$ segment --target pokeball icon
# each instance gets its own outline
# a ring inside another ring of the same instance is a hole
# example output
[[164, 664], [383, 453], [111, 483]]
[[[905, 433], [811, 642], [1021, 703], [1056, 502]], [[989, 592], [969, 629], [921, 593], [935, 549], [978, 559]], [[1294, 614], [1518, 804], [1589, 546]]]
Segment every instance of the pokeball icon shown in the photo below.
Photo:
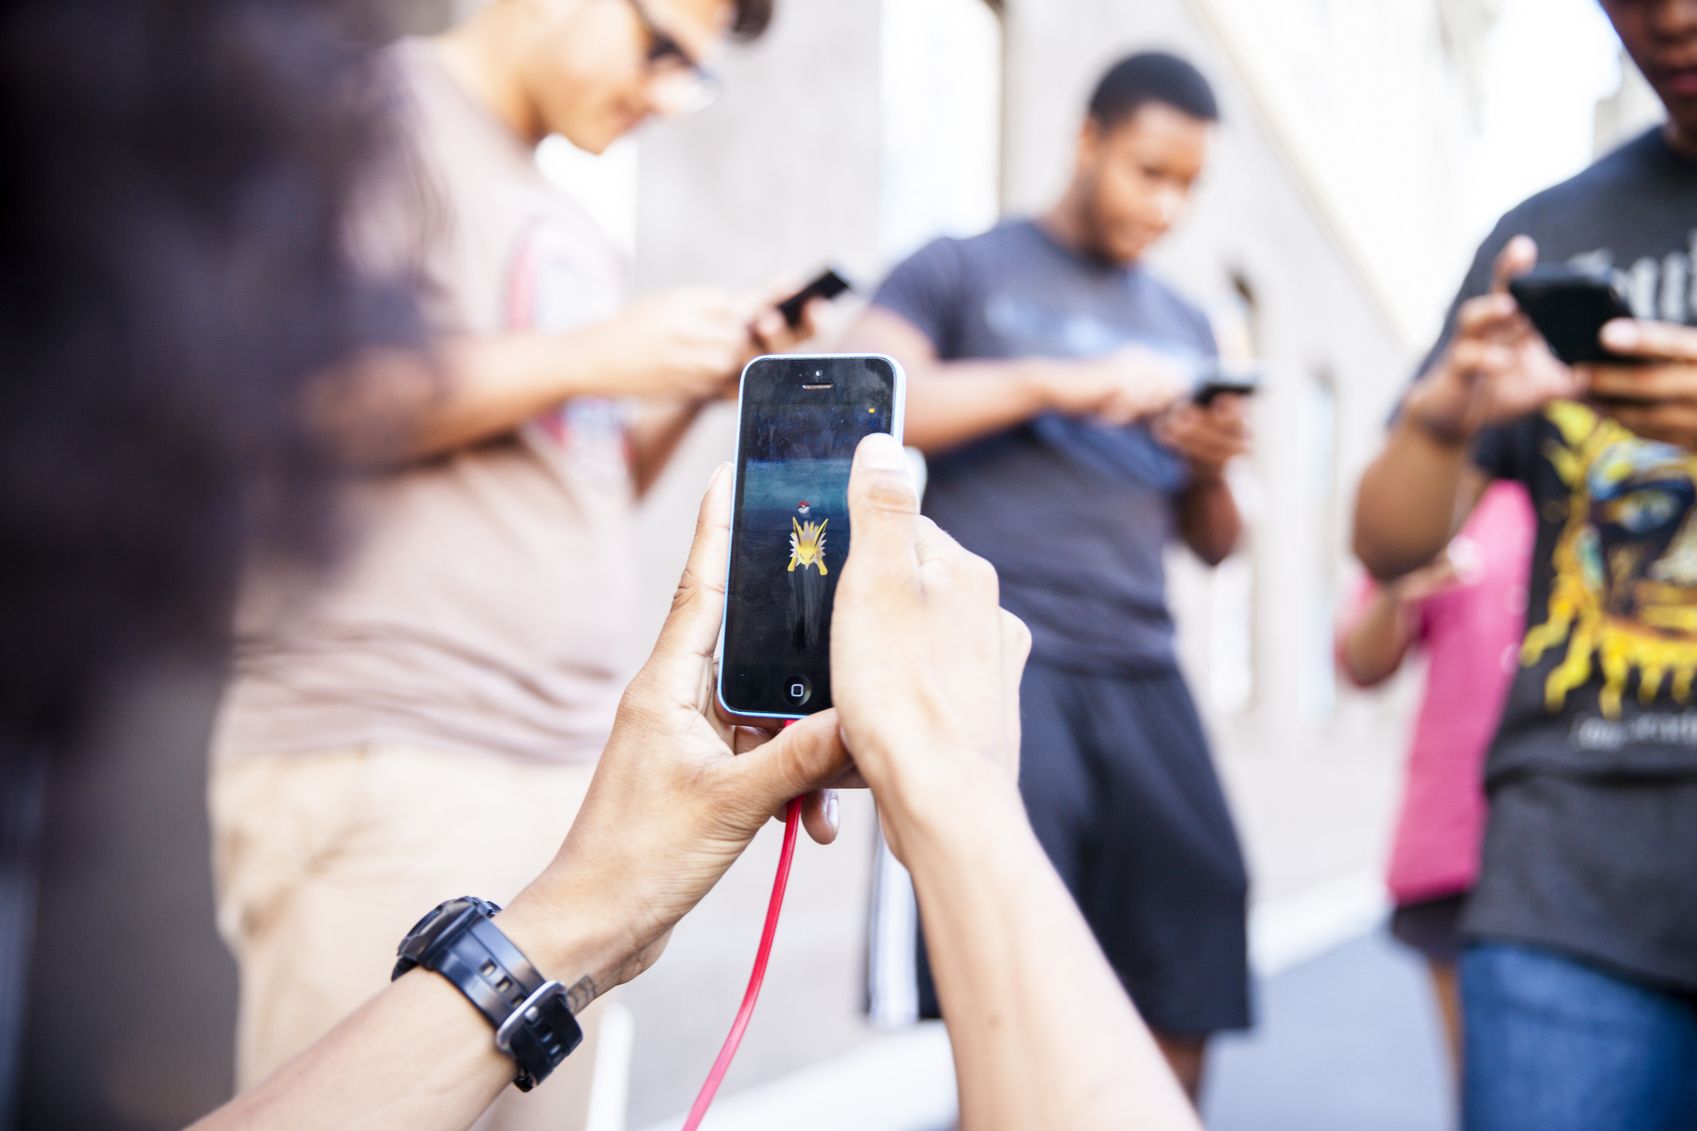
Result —
[[804, 499], [799, 502], [797, 509], [799, 514], [803, 517], [807, 517], [811, 512], [811, 508], [809, 502]]

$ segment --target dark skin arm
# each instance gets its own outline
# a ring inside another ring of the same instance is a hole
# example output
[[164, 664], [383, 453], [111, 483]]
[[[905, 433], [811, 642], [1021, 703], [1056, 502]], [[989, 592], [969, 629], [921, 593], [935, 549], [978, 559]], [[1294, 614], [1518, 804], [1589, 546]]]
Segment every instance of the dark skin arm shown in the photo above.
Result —
[[1453, 584], [1458, 577], [1455, 567], [1447, 552], [1429, 565], [1394, 581], [1378, 586], [1366, 605], [1344, 630], [1340, 641], [1339, 660], [1344, 673], [1356, 687], [1369, 688], [1388, 680], [1399, 669], [1413, 642], [1415, 627], [1415, 606]]
[[941, 361], [934, 343], [914, 325], [893, 312], [875, 306], [868, 308], [846, 336], [845, 349], [888, 354], [901, 362], [910, 379], [904, 441], [927, 454], [935, 454], [1016, 426], [1045, 412], [1098, 419], [1111, 424], [1126, 424], [1153, 416], [1171, 405], [1184, 386], [1183, 378], [1172, 365], [1149, 351], [1130, 349], [1097, 360], [1039, 359]]
[[1194, 554], [1210, 567], [1220, 564], [1234, 551], [1242, 533], [1242, 517], [1225, 474], [1231, 461], [1249, 452], [1249, 433], [1246, 398], [1229, 393], [1216, 397], [1208, 407], [1185, 403], [1171, 411], [1157, 426], [1156, 433], [1160, 441], [1186, 457], [1192, 478], [1177, 507], [1180, 535]]
[[1508, 243], [1496, 261], [1493, 291], [1460, 306], [1452, 341], [1437, 362], [1409, 390], [1402, 413], [1381, 450], [1362, 477], [1357, 496], [1353, 542], [1356, 555], [1377, 579], [1392, 579], [1434, 560], [1464, 522], [1486, 487], [1488, 478], [1468, 459], [1470, 446], [1483, 428], [1520, 417], [1557, 398], [1574, 396], [1581, 390], [1576, 375], [1556, 360], [1507, 292], [1507, 281], [1535, 265], [1538, 250], [1530, 239], [1520, 236]]

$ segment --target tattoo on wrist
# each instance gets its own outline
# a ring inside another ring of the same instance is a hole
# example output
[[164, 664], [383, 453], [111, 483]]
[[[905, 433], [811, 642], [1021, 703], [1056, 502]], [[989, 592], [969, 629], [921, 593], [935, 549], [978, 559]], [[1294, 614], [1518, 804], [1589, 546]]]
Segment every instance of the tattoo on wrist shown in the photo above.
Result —
[[576, 1016], [599, 996], [599, 991], [592, 977], [585, 975], [569, 988], [566, 995], [566, 1004], [571, 1013]]

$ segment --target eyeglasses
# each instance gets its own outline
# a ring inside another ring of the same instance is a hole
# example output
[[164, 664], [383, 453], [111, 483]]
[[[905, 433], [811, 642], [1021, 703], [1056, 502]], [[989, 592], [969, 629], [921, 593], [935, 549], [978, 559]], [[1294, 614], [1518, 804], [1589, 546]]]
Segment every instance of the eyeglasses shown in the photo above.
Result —
[[720, 80], [670, 33], [654, 20], [641, 0], [626, 0], [650, 41], [646, 59], [653, 83], [652, 95], [658, 112], [666, 116], [683, 116], [699, 112], [717, 100], [721, 90]]

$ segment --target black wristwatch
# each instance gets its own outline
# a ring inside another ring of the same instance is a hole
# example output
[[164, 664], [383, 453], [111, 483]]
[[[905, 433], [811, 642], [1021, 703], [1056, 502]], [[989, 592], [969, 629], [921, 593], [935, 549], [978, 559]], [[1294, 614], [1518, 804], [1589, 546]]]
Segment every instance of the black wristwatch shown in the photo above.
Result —
[[526, 1092], [542, 1081], [582, 1041], [582, 1030], [567, 1005], [565, 988], [557, 981], [545, 979], [491, 919], [501, 910], [495, 903], [467, 896], [442, 903], [422, 918], [401, 942], [392, 981], [418, 966], [438, 973], [453, 983], [494, 1026], [496, 1048], [515, 1061], [518, 1071], [513, 1083]]

